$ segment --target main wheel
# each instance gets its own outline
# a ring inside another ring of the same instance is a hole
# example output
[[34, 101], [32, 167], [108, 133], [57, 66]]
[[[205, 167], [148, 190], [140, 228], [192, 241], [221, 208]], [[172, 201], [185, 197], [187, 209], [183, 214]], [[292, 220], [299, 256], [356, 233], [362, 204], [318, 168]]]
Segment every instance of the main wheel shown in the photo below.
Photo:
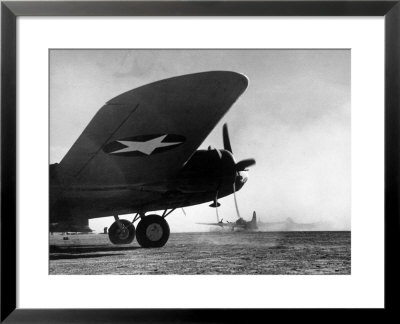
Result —
[[123, 229], [121, 230], [118, 225], [117, 222], [114, 222], [109, 229], [108, 233], [110, 241], [114, 244], [129, 244], [134, 240], [135, 236], [135, 228], [133, 224], [129, 221], [123, 219], [119, 221], [123, 224]]
[[148, 215], [141, 219], [137, 226], [137, 233], [136, 238], [140, 246], [144, 248], [155, 248], [164, 246], [168, 240], [170, 232], [169, 226], [163, 217], [156, 215]]

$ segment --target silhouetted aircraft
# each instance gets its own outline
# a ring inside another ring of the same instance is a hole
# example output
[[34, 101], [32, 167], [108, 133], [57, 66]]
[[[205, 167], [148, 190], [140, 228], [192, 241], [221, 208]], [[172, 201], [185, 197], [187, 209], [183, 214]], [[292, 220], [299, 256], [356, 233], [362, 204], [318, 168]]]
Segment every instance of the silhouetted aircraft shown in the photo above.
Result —
[[232, 231], [236, 228], [242, 229], [245, 230], [256, 230], [258, 229], [256, 216], [256, 212], [254, 210], [253, 215], [251, 221], [245, 221], [243, 218], [239, 217], [238, 221], [232, 222], [228, 222], [230, 221], [225, 222], [224, 223], [222, 219], [215, 223], [197, 223], [203, 225], [208, 225], [224, 227], [230, 228]]
[[[225, 71], [214, 71], [186, 75], [158, 81], [124, 93], [108, 101], [96, 114], [59, 164], [50, 164], [50, 231], [54, 231], [57, 227], [65, 229], [71, 227], [81, 232], [89, 230], [88, 219], [114, 215], [115, 221], [107, 232], [113, 244], [127, 244], [132, 242], [135, 236], [142, 247], [161, 247], [168, 241], [170, 230], [165, 217], [177, 208], [213, 201], [218, 204], [218, 198], [229, 195], [242, 188], [247, 180], [247, 168], [255, 164], [255, 159], [245, 159], [237, 163], [233, 156], [227, 126], [223, 128], [224, 149], [196, 150], [232, 105], [247, 88], [248, 80], [243, 74]], [[119, 215], [137, 213], [132, 221], [119, 219]], [[163, 215], [147, 214], [157, 210], [164, 210]], [[135, 230], [134, 223], [140, 219]]]

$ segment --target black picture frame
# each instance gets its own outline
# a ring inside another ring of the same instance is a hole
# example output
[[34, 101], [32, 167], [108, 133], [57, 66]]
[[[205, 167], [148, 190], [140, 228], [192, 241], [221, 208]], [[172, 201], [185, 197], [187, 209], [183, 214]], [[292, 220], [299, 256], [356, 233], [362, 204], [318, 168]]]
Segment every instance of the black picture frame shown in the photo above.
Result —
[[399, 286], [398, 271], [394, 264], [399, 254], [399, 173], [400, 152], [399, 148], [400, 112], [400, 0], [389, 1], [217, 1], [165, 1], [32, 1], [2, 1], [1, 6], [1, 321], [8, 323], [78, 323], [99, 322], [104, 323], [115, 322], [119, 323], [136, 322], [234, 322], [243, 316], [250, 316], [255, 319], [259, 316], [265, 316], [265, 310], [217, 309], [212, 311], [208, 310], [125, 309], [16, 309], [16, 206], [16, 161], [16, 43], [17, 39], [16, 20], [18, 16], [384, 16], [385, 20], [385, 214], [385, 310], [395, 310], [396, 306], [395, 292]]

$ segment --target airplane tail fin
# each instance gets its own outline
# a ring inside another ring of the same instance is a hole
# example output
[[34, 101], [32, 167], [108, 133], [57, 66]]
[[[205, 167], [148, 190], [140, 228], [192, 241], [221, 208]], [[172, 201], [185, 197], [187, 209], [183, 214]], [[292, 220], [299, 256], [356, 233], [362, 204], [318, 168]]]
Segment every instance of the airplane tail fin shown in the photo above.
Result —
[[253, 215], [252, 219], [250, 223], [251, 223], [251, 228], [256, 229], [258, 229], [256, 216], [256, 212], [254, 211], [253, 210]]

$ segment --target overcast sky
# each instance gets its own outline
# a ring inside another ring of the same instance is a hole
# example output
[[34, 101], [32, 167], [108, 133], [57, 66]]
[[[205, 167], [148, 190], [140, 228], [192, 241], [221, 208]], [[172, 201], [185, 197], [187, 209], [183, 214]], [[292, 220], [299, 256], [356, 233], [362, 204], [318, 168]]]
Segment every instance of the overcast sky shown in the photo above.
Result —
[[[257, 211], [258, 218], [263, 221], [282, 221], [289, 217], [300, 223], [327, 221], [331, 229], [350, 229], [350, 50], [52, 50], [50, 54], [50, 163], [59, 162], [67, 152], [100, 107], [108, 100], [123, 92], [154, 81], [184, 74], [215, 70], [226, 70], [244, 73], [249, 79], [249, 87], [205, 140], [200, 148], [211, 146], [222, 148], [222, 124], [228, 122], [233, 151], [236, 159], [255, 158], [258, 164], [249, 170], [249, 179], [245, 186], [237, 193], [240, 211], [244, 219], [250, 219], [253, 210]], [[206, 204], [185, 208], [186, 216], [181, 210], [177, 210], [167, 217], [172, 232], [185, 231], [207, 231], [209, 227], [195, 224], [199, 222], [214, 222], [216, 218], [214, 209]], [[233, 195], [220, 200], [219, 215], [225, 220], [236, 221]], [[89, 221], [92, 229], [99, 231], [113, 222], [113, 217]], [[121, 217], [131, 219], [131, 215]]]

